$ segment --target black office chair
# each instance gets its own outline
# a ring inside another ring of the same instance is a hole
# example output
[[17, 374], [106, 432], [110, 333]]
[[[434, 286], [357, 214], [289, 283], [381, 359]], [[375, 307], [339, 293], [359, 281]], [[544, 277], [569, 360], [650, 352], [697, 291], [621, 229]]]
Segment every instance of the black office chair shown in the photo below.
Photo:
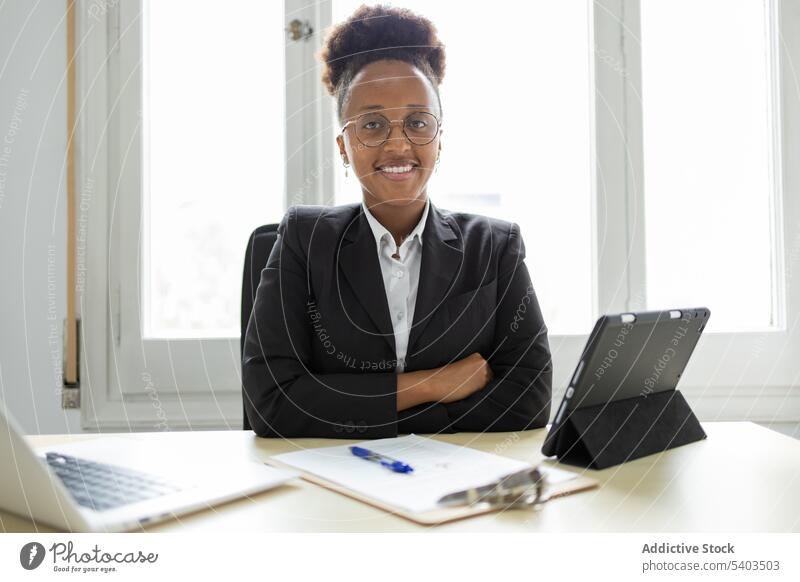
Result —
[[[261, 226], [254, 230], [250, 237], [247, 245], [244, 264], [241, 306], [241, 322], [240, 355], [243, 355], [244, 341], [248, 323], [253, 307], [255, 293], [260, 280], [261, 272], [266, 265], [271, 251], [276, 241], [278, 224], [269, 224]], [[243, 429], [248, 431], [252, 428], [249, 422], [244, 404], [245, 393], [243, 388]]]

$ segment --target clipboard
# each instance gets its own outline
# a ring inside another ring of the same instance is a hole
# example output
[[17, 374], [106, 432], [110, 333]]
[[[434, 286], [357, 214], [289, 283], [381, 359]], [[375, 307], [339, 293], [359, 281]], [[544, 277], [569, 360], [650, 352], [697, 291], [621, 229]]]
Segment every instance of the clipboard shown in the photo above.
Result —
[[[295, 464], [272, 457], [266, 461], [271, 466], [288, 469], [298, 472], [303, 479], [403, 518], [422, 525], [435, 525], [502, 510], [504, 507], [482, 502], [471, 505], [452, 507], [438, 507], [422, 511], [413, 511], [405, 507], [391, 503], [363, 491], [357, 491], [338, 482], [305, 469]], [[584, 475], [576, 474], [573, 478], [547, 485], [545, 501], [597, 487], [597, 480]], [[547, 475], [556, 471], [566, 472], [562, 469], [553, 467], [546, 463], [542, 463], [537, 466]], [[323, 452], [327, 449], [334, 450], [341, 448], [335, 446], [309, 450], [305, 453]], [[462, 448], [448, 443], [424, 439], [439, 446]], [[372, 448], [381, 440], [360, 443], [360, 446]], [[354, 457], [353, 460], [366, 466], [375, 465]], [[386, 468], [375, 466], [375, 470], [392, 474]], [[473, 449], [466, 449], [471, 453], [490, 455]], [[384, 441], [395, 441], [399, 439], [380, 439]], [[517, 464], [530, 466], [530, 464], [517, 462]], [[423, 439], [414, 435], [408, 435], [415, 438]], [[471, 485], [484, 485], [479, 482]], [[513, 464], [512, 459], [505, 459]], [[455, 486], [453, 491], [460, 488]]]

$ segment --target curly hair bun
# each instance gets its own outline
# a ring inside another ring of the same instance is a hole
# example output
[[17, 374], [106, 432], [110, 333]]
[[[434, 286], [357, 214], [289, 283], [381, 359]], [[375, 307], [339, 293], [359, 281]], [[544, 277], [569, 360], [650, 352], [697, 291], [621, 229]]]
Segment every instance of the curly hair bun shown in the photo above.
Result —
[[444, 76], [445, 66], [445, 55], [444, 44], [439, 40], [435, 26], [426, 18], [407, 9], [380, 5], [371, 6], [361, 5], [348, 19], [332, 28], [325, 40], [319, 56], [323, 63], [322, 81], [329, 93], [334, 96], [339, 89], [343, 77], [351, 79], [357, 71], [371, 62], [387, 59], [396, 59], [423, 66], [433, 76], [432, 81], [437, 87]]

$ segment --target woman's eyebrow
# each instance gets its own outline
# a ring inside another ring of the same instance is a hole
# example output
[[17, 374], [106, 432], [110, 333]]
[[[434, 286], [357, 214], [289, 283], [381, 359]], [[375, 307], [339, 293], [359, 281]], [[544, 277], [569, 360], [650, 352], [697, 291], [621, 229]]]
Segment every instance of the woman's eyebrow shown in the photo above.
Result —
[[[361, 110], [370, 110], [382, 109], [386, 108], [382, 105], [369, 105], [361, 108]], [[408, 108], [430, 108], [430, 106], [422, 104], [416, 104], [412, 103], [405, 106]]]

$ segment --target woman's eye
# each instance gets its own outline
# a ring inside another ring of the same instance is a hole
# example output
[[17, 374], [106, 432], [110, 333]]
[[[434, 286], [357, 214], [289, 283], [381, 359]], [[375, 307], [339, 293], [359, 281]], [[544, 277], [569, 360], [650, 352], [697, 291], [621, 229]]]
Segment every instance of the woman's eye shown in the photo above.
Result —
[[411, 120], [409, 123], [410, 126], [415, 129], [421, 129], [427, 126], [427, 122], [426, 121], [417, 119], [418, 120]]
[[370, 121], [365, 123], [364, 122], [363, 128], [367, 130], [373, 130], [377, 129], [381, 126], [380, 122], [376, 121]]

